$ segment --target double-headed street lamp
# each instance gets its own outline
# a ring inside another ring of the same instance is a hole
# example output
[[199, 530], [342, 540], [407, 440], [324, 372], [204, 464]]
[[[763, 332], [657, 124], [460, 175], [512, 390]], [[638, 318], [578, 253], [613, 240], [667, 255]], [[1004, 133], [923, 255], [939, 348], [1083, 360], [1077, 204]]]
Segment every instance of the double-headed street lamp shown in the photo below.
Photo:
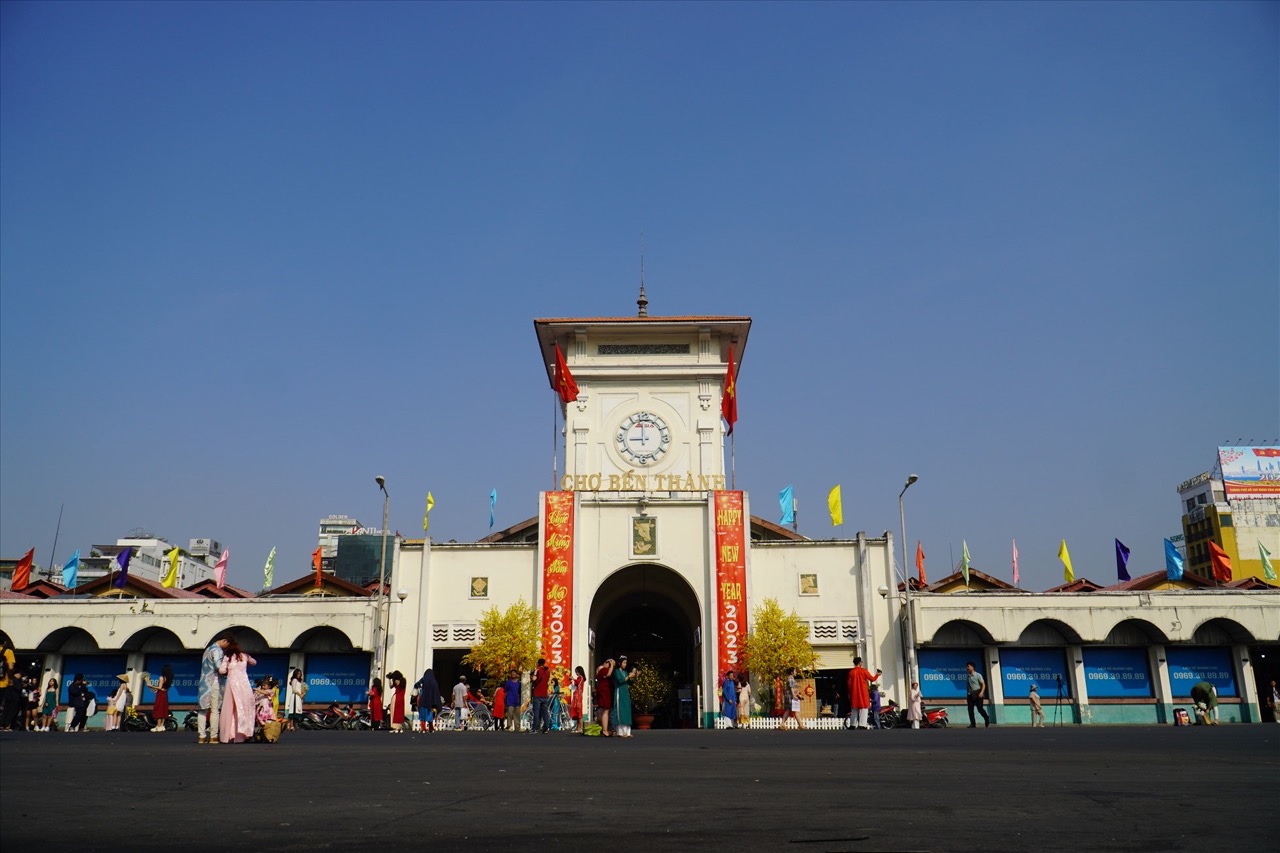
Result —
[[918, 681], [916, 673], [916, 659], [914, 629], [912, 618], [910, 574], [907, 561], [907, 543], [905, 529], [905, 520], [904, 497], [907, 490], [919, 479], [917, 475], [910, 474], [899, 496], [901, 544], [904, 585], [904, 621], [906, 637], [907, 667], [907, 681], [906, 688], [909, 697], [912, 683]]
[[382, 528], [381, 557], [379, 567], [379, 579], [374, 626], [374, 636], [375, 646], [373, 674], [370, 679], [380, 676], [384, 665], [386, 654], [386, 638], [387, 634], [383, 612], [386, 599], [385, 590], [385, 575], [389, 502], [389, 495], [385, 486], [385, 478], [381, 475], [376, 475], [375, 480], [384, 497], [384, 506]]

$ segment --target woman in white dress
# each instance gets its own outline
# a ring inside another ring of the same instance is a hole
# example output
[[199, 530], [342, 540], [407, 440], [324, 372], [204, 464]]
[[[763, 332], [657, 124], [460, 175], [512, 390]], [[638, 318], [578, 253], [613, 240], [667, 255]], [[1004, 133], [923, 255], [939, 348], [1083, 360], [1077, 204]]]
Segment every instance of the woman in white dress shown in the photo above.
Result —
[[909, 697], [909, 701], [907, 715], [907, 719], [911, 721], [911, 727], [914, 729], [919, 729], [922, 718], [922, 705], [923, 701], [918, 682], [912, 682]]
[[286, 705], [285, 709], [288, 722], [288, 730], [295, 730], [298, 721], [303, 713], [303, 702], [306, 691], [306, 683], [303, 671], [299, 668], [295, 668], [291, 674], [286, 689]]

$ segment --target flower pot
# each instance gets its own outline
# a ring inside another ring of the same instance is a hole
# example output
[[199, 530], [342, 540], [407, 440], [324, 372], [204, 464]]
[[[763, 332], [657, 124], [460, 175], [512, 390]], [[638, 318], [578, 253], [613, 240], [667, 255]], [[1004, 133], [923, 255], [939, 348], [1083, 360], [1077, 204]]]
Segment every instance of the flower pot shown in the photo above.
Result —
[[634, 714], [635, 728], [642, 730], [650, 730], [656, 715], [651, 714], [640, 714]]

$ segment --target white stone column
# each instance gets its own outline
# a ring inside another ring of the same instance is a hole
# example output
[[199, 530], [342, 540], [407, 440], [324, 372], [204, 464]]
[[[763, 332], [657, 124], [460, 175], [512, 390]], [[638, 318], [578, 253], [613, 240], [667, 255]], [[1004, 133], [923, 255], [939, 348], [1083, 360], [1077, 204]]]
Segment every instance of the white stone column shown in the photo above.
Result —
[[1005, 722], [1004, 709], [1004, 700], [1002, 669], [998, 647], [986, 646], [984, 650], [984, 658], [986, 666], [988, 712], [995, 722], [1001, 723]]
[[1164, 723], [1173, 723], [1173, 698], [1166, 657], [1166, 650], [1164, 645], [1154, 645], [1149, 647], [1149, 667], [1153, 681], [1154, 693], [1158, 709], [1157, 720]]
[[1088, 698], [1087, 681], [1084, 668], [1082, 647], [1076, 645], [1069, 645], [1066, 649], [1068, 673], [1071, 680], [1071, 688], [1074, 704], [1078, 711], [1080, 722], [1086, 724], [1092, 721]]
[[1256, 680], [1248, 645], [1232, 645], [1232, 657], [1236, 680], [1241, 701], [1240, 716], [1240, 722], [1261, 722], [1262, 718], [1260, 711]]

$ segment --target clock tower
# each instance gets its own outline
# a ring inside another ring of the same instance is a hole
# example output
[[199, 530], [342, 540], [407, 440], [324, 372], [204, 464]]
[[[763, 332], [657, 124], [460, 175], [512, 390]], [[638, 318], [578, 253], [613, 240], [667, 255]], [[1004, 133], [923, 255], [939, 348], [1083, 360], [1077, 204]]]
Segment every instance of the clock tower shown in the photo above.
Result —
[[578, 387], [577, 399], [564, 404], [564, 456], [560, 489], [599, 492], [639, 492], [674, 497], [727, 489], [724, 447], [727, 427], [721, 419], [722, 395], [731, 346], [737, 363], [741, 364], [752, 320], [743, 316], [697, 316], [649, 317], [642, 289], [638, 316], [537, 319], [534, 323], [542, 356], [554, 386], [555, 348], [558, 344]]

